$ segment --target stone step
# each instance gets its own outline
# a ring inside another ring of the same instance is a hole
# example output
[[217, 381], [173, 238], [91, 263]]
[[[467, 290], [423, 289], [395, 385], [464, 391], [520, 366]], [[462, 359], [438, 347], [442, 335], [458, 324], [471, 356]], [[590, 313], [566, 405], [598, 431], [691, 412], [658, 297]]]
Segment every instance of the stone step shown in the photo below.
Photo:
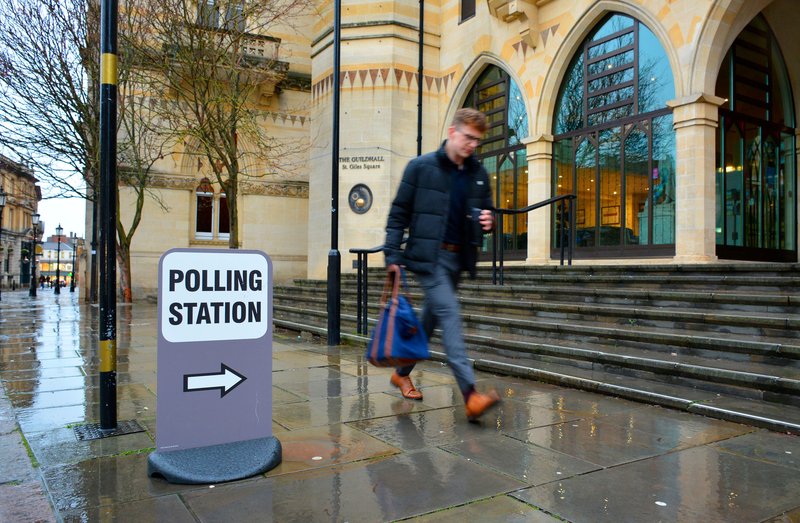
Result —
[[[794, 394], [800, 399], [800, 373], [797, 368], [763, 362], [753, 366], [747, 361], [727, 360], [723, 362], [719, 359], [693, 355], [672, 354], [633, 347], [595, 344], [595, 346], [546, 343], [524, 336], [499, 336], [475, 330], [466, 330], [465, 341], [472, 350], [482, 354], [499, 354], [519, 360], [545, 360], [580, 366], [606, 366], [632, 371], [643, 371], [658, 375], [688, 378], [704, 383], [709, 390], [717, 390], [720, 385], [733, 385], [748, 391], [741, 396], [754, 397], [767, 392], [774, 394], [774, 399], [789, 402]], [[275, 318], [322, 327], [327, 318], [324, 312], [297, 308]], [[342, 314], [343, 330], [352, 330], [355, 317]], [[778, 396], [788, 394], [789, 398]]]
[[[505, 318], [525, 320], [538, 319], [545, 320], [580, 321], [586, 323], [615, 324], [626, 323], [631, 326], [671, 329], [675, 328], [704, 331], [800, 339], [800, 315], [783, 313], [735, 311], [717, 311], [713, 309], [694, 309], [690, 310], [671, 308], [638, 306], [634, 307], [604, 304], [580, 304], [557, 302], [491, 299], [484, 298], [461, 297], [463, 311], [476, 317], [482, 312]], [[326, 310], [327, 296], [291, 294], [284, 292], [274, 292], [275, 303], [303, 303], [310, 307]], [[357, 303], [351, 294], [342, 294], [341, 309], [356, 311]], [[368, 316], [377, 317], [377, 300], [371, 300]], [[422, 295], [412, 291], [409, 295], [413, 303], [422, 303]]]
[[[475, 314], [466, 309], [464, 315], [465, 326], [478, 331], [491, 331], [495, 336], [503, 335], [537, 337], [546, 336], [575, 341], [598, 340], [607, 344], [629, 343], [642, 347], [670, 352], [682, 348], [713, 353], [726, 353], [730, 355], [749, 355], [762, 359], [769, 358], [781, 361], [784, 365], [787, 361], [800, 360], [800, 343], [797, 339], [774, 336], [768, 338], [760, 334], [750, 336], [741, 334], [718, 332], [712, 333], [700, 330], [648, 327], [628, 322], [613, 324], [577, 320], [559, 321], [551, 319], [529, 318]], [[303, 303], [296, 307], [278, 302], [275, 306], [276, 310], [314, 311], [316, 316], [324, 318], [326, 301], [318, 298], [315, 303], [293, 301], [288, 303]], [[355, 319], [355, 305], [343, 301], [341, 310]], [[370, 309], [367, 322], [373, 326], [378, 316], [377, 306]]]
[[[754, 292], [748, 293], [689, 291], [601, 288], [586, 288], [574, 286], [542, 286], [516, 285], [498, 286], [465, 283], [460, 286], [460, 295], [475, 298], [501, 298], [517, 300], [599, 304], [668, 307], [704, 308], [712, 306], [722, 310], [757, 312], [800, 314], [800, 295], [791, 295], [773, 292], [758, 293]], [[326, 295], [326, 287], [324, 282], [316, 282], [315, 285], [295, 286], [276, 286], [275, 292], [284, 295], [290, 293], [294, 295], [313, 296]], [[354, 297], [358, 294], [354, 282], [343, 282], [341, 292], [343, 297]], [[379, 300], [382, 293], [382, 285], [371, 283], [368, 288], [370, 301]], [[411, 291], [418, 293], [418, 286], [410, 285]]]

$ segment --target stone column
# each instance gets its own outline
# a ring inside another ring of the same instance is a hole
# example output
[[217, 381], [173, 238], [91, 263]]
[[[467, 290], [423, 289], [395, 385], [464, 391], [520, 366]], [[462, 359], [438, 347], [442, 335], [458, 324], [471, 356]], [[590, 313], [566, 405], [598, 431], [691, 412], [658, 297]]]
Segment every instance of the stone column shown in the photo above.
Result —
[[[527, 147], [528, 175], [528, 205], [538, 203], [551, 197], [551, 185], [553, 136], [546, 134], [542, 134], [522, 141]], [[554, 263], [550, 256], [551, 244], [551, 210], [549, 207], [532, 211], [528, 217], [528, 249], [526, 265], [544, 265]]]
[[676, 200], [675, 263], [706, 263], [716, 261], [715, 214], [716, 197], [715, 190], [715, 154], [716, 148], [715, 135], [718, 125], [718, 107], [724, 103], [724, 99], [708, 94], [696, 94], [668, 102], [668, 106], [673, 108], [673, 118], [676, 142]]

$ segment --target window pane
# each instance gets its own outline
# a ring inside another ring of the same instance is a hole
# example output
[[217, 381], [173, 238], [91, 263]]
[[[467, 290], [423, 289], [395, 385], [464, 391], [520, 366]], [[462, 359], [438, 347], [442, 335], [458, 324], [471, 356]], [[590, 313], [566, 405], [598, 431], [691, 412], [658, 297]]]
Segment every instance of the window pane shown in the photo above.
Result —
[[624, 239], [626, 244], [638, 243], [644, 245], [649, 244], [649, 183], [648, 170], [650, 154], [649, 147], [649, 139], [646, 133], [640, 128], [634, 128], [625, 139], [625, 213], [627, 227], [632, 233]]
[[230, 229], [229, 212], [228, 210], [227, 199], [223, 193], [219, 200], [219, 234], [230, 234]]
[[460, 21], [464, 21], [474, 16], [475, 14], [475, 0], [461, 0], [461, 12]]
[[761, 138], [761, 129], [757, 126], [748, 123], [745, 127], [744, 146], [745, 160], [743, 174], [744, 186], [743, 190], [744, 238], [744, 245], [748, 247], [760, 247], [761, 241], [762, 223], [761, 223], [763, 211], [762, 206], [761, 180], [762, 176]]
[[634, 70], [632, 67], [621, 71], [604, 76], [589, 82], [587, 86], [589, 93], [603, 89], [604, 89], [613, 85], [617, 85], [626, 82], [631, 82], [634, 78]]
[[605, 71], [621, 67], [627, 65], [632, 65], [634, 57], [634, 51], [632, 50], [604, 59], [589, 64], [588, 69], [588, 75], [593, 76], [600, 74]]
[[639, 24], [639, 70], [638, 95], [639, 113], [643, 113], [664, 108], [667, 102], [675, 97], [674, 82], [666, 52], [654, 35], [648, 28], [641, 24]]
[[[569, 138], [560, 140], [555, 142], [553, 150], [554, 182], [555, 186], [551, 192], [556, 196], [573, 193], [573, 178], [572, 174], [573, 156], [573, 140]], [[554, 208], [552, 221], [553, 227], [551, 238], [553, 239], [551, 243], [556, 248], [560, 248], [561, 244], [561, 238], [558, 233], [559, 229], [558, 216]], [[585, 211], [577, 214], [575, 222], [576, 228], [582, 228], [585, 224]]]
[[241, 2], [231, 2], [227, 7], [225, 27], [229, 30], [243, 32], [245, 23], [243, 12], [243, 6]]
[[578, 223], [584, 222], [582, 226], [578, 225], [576, 229], [576, 245], [586, 247], [596, 245], [596, 233], [595, 228], [597, 224], [596, 214], [597, 210], [596, 199], [597, 192], [596, 173], [596, 148], [589, 139], [582, 139], [578, 145], [576, 151], [575, 159], [577, 199], [576, 206], [576, 217]]
[[509, 81], [510, 92], [508, 98], [508, 146], [519, 144], [521, 139], [528, 136], [528, 124], [527, 115], [524, 102], [520, 90], [513, 81]]
[[725, 245], [738, 246], [743, 245], [743, 218], [742, 213], [743, 181], [742, 171], [743, 167], [742, 146], [742, 137], [736, 125], [729, 125], [725, 135], [724, 167], [725, 213]]
[[653, 224], [652, 229], [653, 233], [652, 244], [673, 244], [675, 240], [675, 137], [673, 129], [673, 118], [671, 114], [652, 119], [652, 160], [653, 170], [651, 174], [652, 182], [652, 202], [653, 206], [652, 215]]
[[555, 128], [555, 133], [560, 134], [581, 129], [584, 125], [584, 114], [583, 110], [584, 94], [583, 57], [582, 53], [578, 53], [572, 66], [567, 74], [563, 83], [561, 89], [556, 107]]
[[633, 45], [634, 41], [634, 33], [630, 32], [613, 39], [594, 46], [590, 46], [588, 49], [588, 55], [590, 59], [613, 52], [621, 48]]
[[620, 246], [622, 225], [620, 185], [620, 158], [621, 154], [620, 147], [620, 127], [599, 132], [599, 157], [600, 167], [599, 171], [600, 209], [601, 220], [600, 227], [600, 246]]
[[779, 236], [781, 240], [781, 248], [788, 250], [796, 249], [795, 239], [796, 235], [796, 227], [795, 210], [797, 205], [796, 192], [797, 169], [795, 160], [796, 156], [794, 144], [795, 139], [791, 134], [781, 133], [781, 148], [779, 154], [779, 165], [778, 190], [780, 197], [778, 204], [780, 221], [779, 228]]
[[196, 226], [196, 232], [198, 237], [202, 235], [212, 235], [213, 211], [213, 195], [206, 193], [197, 193]]
[[594, 41], [602, 39], [609, 35], [633, 26], [634, 20], [628, 16], [617, 14], [615, 14], [608, 19], [592, 36], [589, 40]]
[[215, 0], [200, 0], [198, 7], [198, 18], [197, 23], [202, 26], [211, 28], [215, 28], [219, 27], [219, 11]]

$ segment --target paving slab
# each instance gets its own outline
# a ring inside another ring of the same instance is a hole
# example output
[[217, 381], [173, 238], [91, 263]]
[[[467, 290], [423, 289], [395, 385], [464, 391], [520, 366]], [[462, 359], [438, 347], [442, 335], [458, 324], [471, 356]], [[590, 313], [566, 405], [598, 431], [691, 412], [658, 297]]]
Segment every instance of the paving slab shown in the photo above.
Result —
[[282, 448], [282, 462], [276, 467], [268, 472], [266, 476], [274, 476], [307, 470], [316, 469], [352, 462], [375, 459], [399, 453], [400, 451], [362, 432], [343, 424], [291, 431], [280, 434], [279, 438]]
[[200, 521], [241, 521], [252, 520], [252, 514], [258, 514], [259, 521], [336, 521], [369, 522], [392, 521], [426, 513], [440, 508], [458, 505], [514, 490], [521, 484], [437, 449], [429, 449], [373, 462], [367, 462], [216, 487], [211, 491], [196, 491], [183, 494], [183, 499]]
[[120, 435], [113, 437], [79, 441], [73, 428], [63, 427], [29, 435], [28, 440], [31, 450], [42, 467], [49, 467], [80, 462], [104, 456], [113, 456], [152, 450], [156, 446], [149, 432], [140, 432]]
[[597, 423], [603, 426], [609, 424], [625, 427], [626, 431], [626, 439], [632, 438], [634, 433], [640, 431], [655, 435], [658, 443], [670, 447], [670, 451], [683, 449], [723, 440], [758, 430], [749, 426], [691, 414], [678, 410], [657, 406], [646, 406], [648, 407], [608, 415], [597, 419]]
[[292, 430], [329, 425], [371, 418], [377, 418], [429, 408], [417, 401], [409, 400], [382, 393], [354, 396], [325, 398], [296, 403], [273, 406], [273, 420], [278, 423]]
[[708, 446], [704, 446], [655, 457], [573, 478], [514, 492], [512, 496], [541, 508], [549, 513], [572, 522], [701, 522], [708, 523], [759, 522], [796, 507], [800, 499], [800, 477], [795, 470], [725, 452]]
[[60, 512], [89, 509], [155, 498], [196, 489], [207, 490], [208, 486], [170, 484], [165, 481], [152, 479], [147, 476], [147, 454], [142, 454], [101, 457], [72, 464], [42, 468], [42, 473], [46, 487], [50, 493], [55, 509]]
[[511, 432], [509, 435], [522, 441], [569, 455], [579, 459], [605, 467], [610, 467], [665, 453], [673, 449], [673, 443], [662, 439], [660, 435], [613, 424], [604, 424], [597, 418], [587, 418], [523, 431]]
[[462, 523], [475, 520], [478, 514], [481, 523], [556, 523], [564, 521], [553, 517], [536, 508], [508, 496], [499, 496], [444, 510], [440, 510], [432, 513], [404, 520], [404, 522], [423, 523]]
[[800, 437], [772, 432], [764, 430], [759, 430], [748, 434], [726, 440], [717, 444], [716, 447], [724, 451], [754, 459], [761, 460], [778, 465], [800, 470]]
[[494, 435], [468, 439], [457, 444], [443, 446], [442, 449], [463, 457], [473, 462], [511, 476], [528, 486], [539, 485], [600, 469], [598, 465], [542, 447], [530, 444], [502, 435]]
[[174, 523], [196, 523], [195, 519], [178, 495], [169, 495], [143, 500], [89, 508], [66, 511], [62, 514], [64, 523], [80, 523], [100, 521], [106, 522], [155, 523], [169, 522]]
[[403, 450], [414, 450], [429, 446], [450, 445], [474, 438], [505, 432], [511, 432], [526, 428], [554, 423], [558, 414], [550, 410], [514, 401], [504, 401], [500, 405], [483, 416], [478, 424], [468, 422], [463, 407], [443, 408], [379, 418], [374, 418], [352, 423], [351, 425]]

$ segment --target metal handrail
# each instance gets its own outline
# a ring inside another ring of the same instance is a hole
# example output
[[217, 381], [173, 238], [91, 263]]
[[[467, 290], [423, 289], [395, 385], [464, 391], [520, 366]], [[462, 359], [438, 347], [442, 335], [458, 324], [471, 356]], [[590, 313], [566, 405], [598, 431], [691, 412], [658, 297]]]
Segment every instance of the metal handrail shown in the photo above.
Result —
[[367, 314], [368, 302], [368, 255], [384, 251], [384, 245], [378, 246], [366, 249], [362, 248], [351, 248], [348, 252], [357, 254], [357, 334], [366, 334], [368, 330]]
[[[561, 249], [560, 264], [564, 265], [565, 248], [568, 255], [568, 265], [572, 265], [572, 256], [575, 237], [574, 233], [575, 217], [574, 208], [575, 194], [567, 194], [554, 197], [528, 206], [520, 209], [508, 209], [498, 208], [494, 210], [498, 217], [498, 225], [493, 236], [492, 249], [492, 284], [504, 285], [504, 259], [505, 241], [497, 238], [502, 235], [504, 220], [503, 215], [513, 215], [526, 213], [544, 207], [558, 203], [558, 219], [560, 226], [560, 243]], [[568, 227], [564, 227], [564, 223], [568, 223]], [[498, 266], [498, 256], [499, 258], [499, 269]]]

